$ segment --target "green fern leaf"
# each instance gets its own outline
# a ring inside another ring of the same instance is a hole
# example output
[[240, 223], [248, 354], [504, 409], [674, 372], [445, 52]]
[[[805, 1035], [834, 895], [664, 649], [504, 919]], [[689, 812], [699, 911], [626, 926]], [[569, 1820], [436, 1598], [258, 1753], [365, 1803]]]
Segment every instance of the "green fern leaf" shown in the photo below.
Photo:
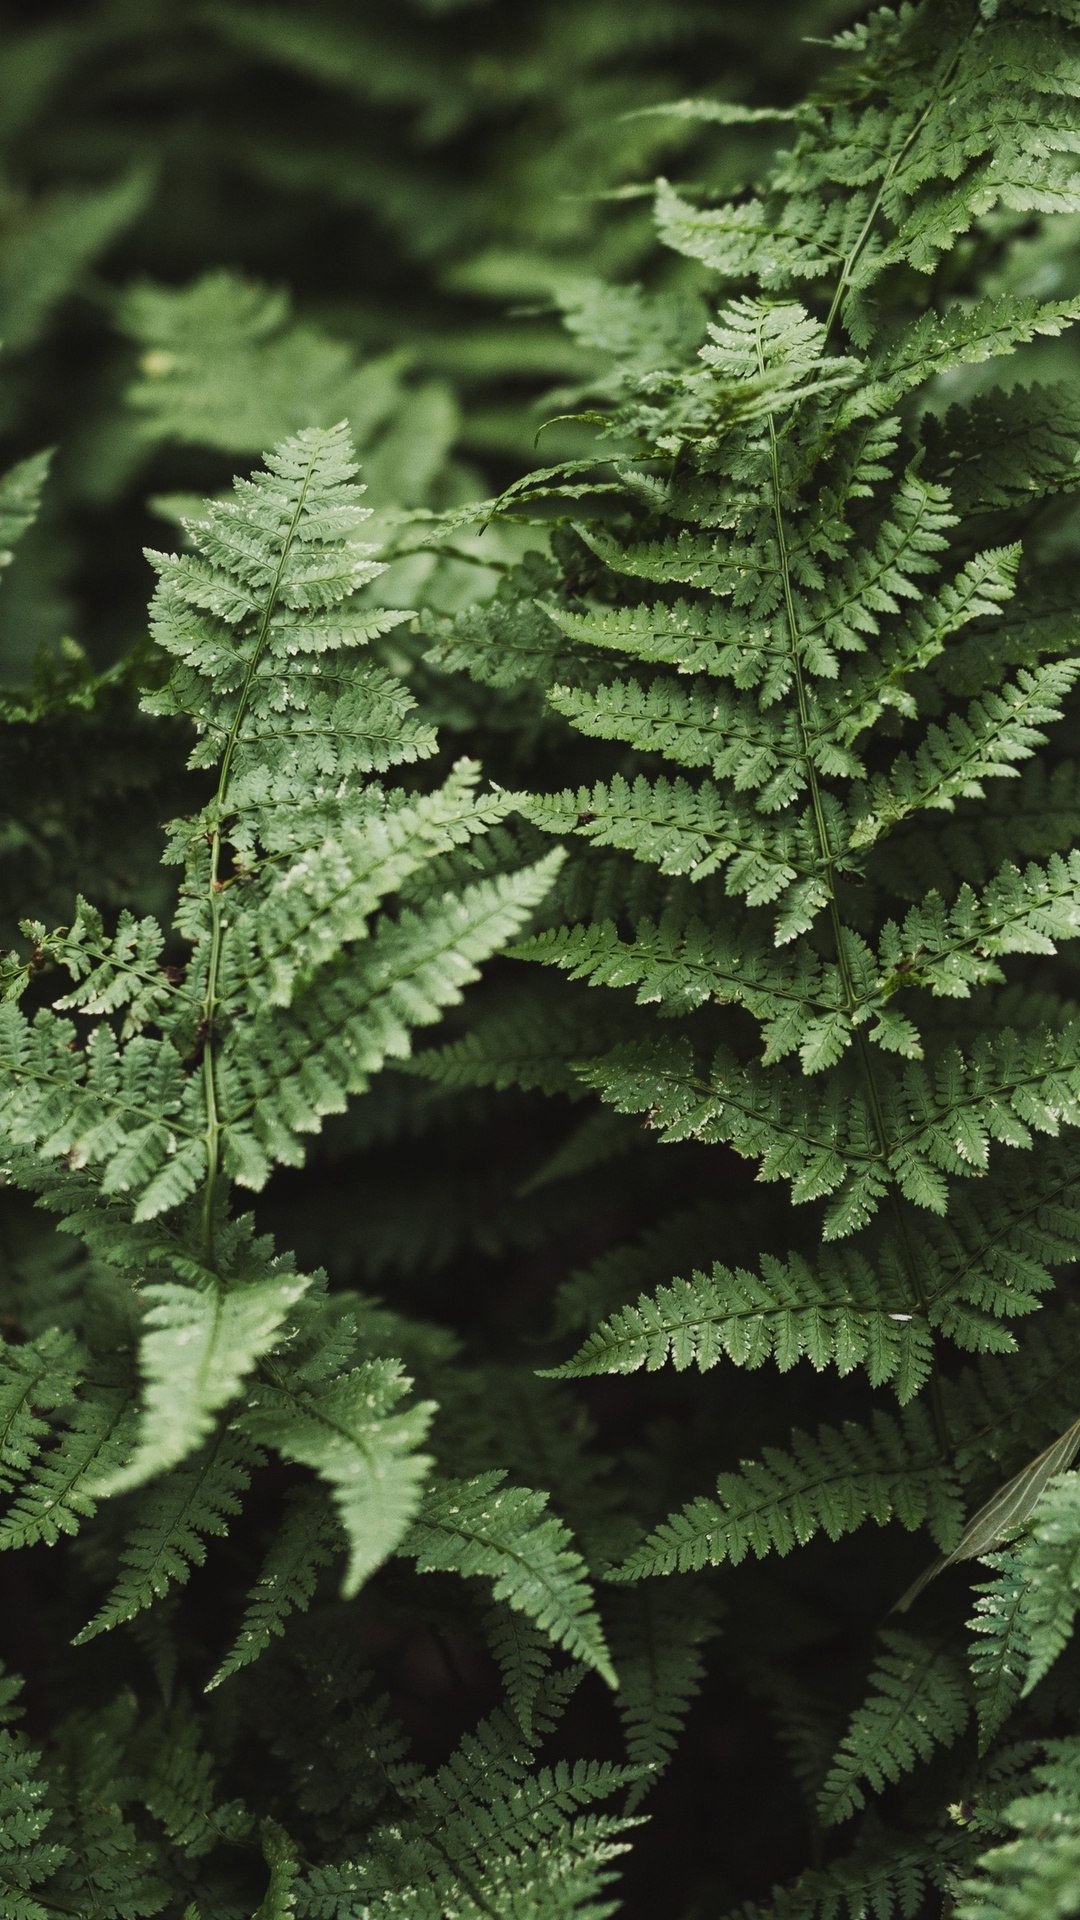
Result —
[[979, 1712], [985, 1740], [991, 1738], [1020, 1699], [1029, 1694], [1059, 1658], [1071, 1636], [1075, 1616], [1080, 1607], [1080, 1475], [1066, 1471], [1049, 1480], [1029, 1520], [1023, 1538], [1007, 1553], [987, 1556], [998, 1577], [982, 1588], [973, 1627], [990, 1639], [972, 1647], [972, 1665], [985, 1707]]
[[524, 1487], [499, 1485], [505, 1476], [499, 1472], [483, 1474], [469, 1481], [438, 1481], [431, 1487], [400, 1550], [415, 1558], [419, 1571], [452, 1570], [467, 1576], [483, 1576], [493, 1580], [493, 1597], [530, 1616], [552, 1641], [598, 1671], [611, 1687], [617, 1683], [581, 1558], [571, 1546], [569, 1532], [558, 1518], [543, 1513], [549, 1496]]
[[540, 1688], [551, 1667], [551, 1641], [549, 1635], [533, 1623], [532, 1619], [509, 1604], [496, 1603], [485, 1613], [485, 1628], [488, 1645], [499, 1666], [508, 1705], [526, 1737], [531, 1739], [534, 1731], [533, 1710]]
[[918, 1407], [906, 1410], [904, 1427], [878, 1412], [868, 1429], [847, 1422], [841, 1429], [821, 1428], [816, 1438], [795, 1431], [791, 1453], [766, 1448], [762, 1459], [719, 1477], [716, 1500], [702, 1496], [663, 1523], [618, 1571], [617, 1578], [633, 1580], [724, 1563], [738, 1564], [750, 1552], [759, 1558], [772, 1551], [785, 1554], [823, 1530], [834, 1541], [871, 1519], [880, 1526], [894, 1518], [911, 1531], [928, 1522], [935, 1534], [951, 1537], [959, 1527], [959, 1491], [940, 1464], [935, 1442]]
[[907, 1633], [888, 1629], [882, 1636], [886, 1649], [873, 1667], [870, 1698], [855, 1712], [819, 1797], [819, 1814], [824, 1824], [837, 1824], [866, 1803], [865, 1781], [877, 1792], [929, 1756], [935, 1745], [951, 1745], [965, 1727], [969, 1714], [969, 1700], [962, 1669], [938, 1646], [920, 1642]]
[[161, 1486], [141, 1494], [121, 1555], [121, 1571], [105, 1603], [75, 1638], [79, 1645], [128, 1620], [163, 1597], [176, 1583], [187, 1583], [192, 1565], [203, 1565], [206, 1555], [205, 1535], [224, 1536], [228, 1520], [239, 1513], [252, 1470], [263, 1458], [258, 1452], [226, 1432], [172, 1473]]
[[653, 1371], [669, 1360], [679, 1370], [694, 1364], [704, 1372], [725, 1356], [737, 1365], [755, 1368], [771, 1357], [784, 1372], [805, 1356], [818, 1371], [832, 1363], [842, 1375], [862, 1364], [875, 1385], [892, 1380], [902, 1401], [909, 1399], [927, 1377], [933, 1352], [927, 1327], [910, 1312], [873, 1304], [873, 1277], [859, 1258], [825, 1260], [816, 1274], [798, 1255], [784, 1263], [763, 1256], [760, 1276], [715, 1264], [710, 1275], [695, 1274], [691, 1281], [677, 1281], [625, 1308], [594, 1331], [576, 1356], [550, 1374], [563, 1379], [602, 1373], [628, 1373], [644, 1366]]
[[52, 1905], [46, 1892], [46, 1905], [34, 1898], [36, 1889], [45, 1889], [69, 1852], [63, 1844], [44, 1837], [54, 1818], [47, 1783], [40, 1770], [41, 1757], [23, 1736], [4, 1728], [0, 1730], [0, 1831], [5, 1835], [0, 1853], [0, 1904], [12, 1920], [45, 1920]]
[[1015, 1554], [1001, 1553], [985, 1556], [988, 1565], [995, 1569], [995, 1578], [974, 1588], [979, 1597], [969, 1627], [984, 1638], [970, 1644], [969, 1661], [975, 1685], [981, 1752], [987, 1751], [1020, 1699], [1030, 1652], [1024, 1616], [1024, 1604], [1030, 1578]]
[[118, 1469], [129, 1454], [137, 1417], [137, 1402], [131, 1385], [87, 1382], [66, 1415], [57, 1445], [43, 1457], [32, 1478], [23, 1484], [0, 1520], [0, 1549], [21, 1549], [41, 1541], [53, 1546], [63, 1534], [75, 1535], [96, 1510], [95, 1486], [102, 1475]]
[[51, 451], [46, 451], [19, 462], [0, 477], [0, 569], [6, 568], [13, 559], [15, 546], [37, 518], [42, 491], [49, 472], [52, 456]]
[[399, 1544], [420, 1505], [424, 1480], [433, 1461], [417, 1450], [427, 1432], [434, 1409], [432, 1402], [419, 1402], [402, 1411], [393, 1411], [411, 1385], [395, 1362], [369, 1361], [318, 1387], [292, 1386], [282, 1373], [252, 1389], [242, 1415], [243, 1428], [257, 1441], [274, 1446], [284, 1458], [312, 1468], [328, 1483], [348, 1540], [349, 1556], [343, 1591], [348, 1598]]
[[51, 1328], [37, 1340], [19, 1345], [5, 1343], [0, 1350], [0, 1492], [10, 1493], [36, 1460], [51, 1429], [41, 1410], [67, 1406], [74, 1399], [81, 1372], [79, 1352], [72, 1336]]
[[618, 1705], [630, 1763], [648, 1771], [630, 1792], [626, 1810], [633, 1811], [647, 1789], [672, 1760], [690, 1704], [699, 1691], [706, 1667], [702, 1648], [717, 1632], [717, 1608], [711, 1595], [685, 1585], [675, 1589], [646, 1587], [617, 1595], [612, 1624], [612, 1653], [619, 1679]]
[[226, 1292], [213, 1278], [202, 1287], [159, 1281], [142, 1289], [145, 1331], [140, 1342], [140, 1362], [145, 1381], [142, 1415], [134, 1454], [124, 1467], [93, 1484], [95, 1498], [132, 1490], [179, 1463], [199, 1447], [212, 1428], [216, 1414], [235, 1397], [260, 1357], [272, 1348], [289, 1311], [310, 1283], [296, 1276], [255, 1281]]
[[319, 1570], [332, 1562], [341, 1535], [320, 1493], [308, 1488], [289, 1495], [285, 1516], [267, 1554], [258, 1581], [252, 1589], [238, 1634], [228, 1654], [207, 1684], [207, 1692], [255, 1659], [285, 1630], [285, 1622], [290, 1612], [307, 1607], [314, 1593]]
[[1005, 1807], [1005, 1817], [1018, 1836], [982, 1855], [978, 1863], [980, 1871], [965, 1880], [958, 1891], [957, 1920], [1064, 1920], [1075, 1909], [1080, 1880], [1080, 1744], [1074, 1737], [1047, 1742], [1045, 1762], [1034, 1767], [1025, 1785], [1028, 1790]]
[[118, 316], [123, 331], [141, 348], [139, 377], [127, 394], [147, 439], [167, 438], [235, 453], [261, 454], [264, 448], [307, 426], [327, 427], [346, 416], [359, 443], [369, 440], [401, 404], [400, 362], [388, 355], [359, 368], [349, 347], [314, 328], [292, 322], [288, 296], [228, 272], [217, 270], [179, 290], [145, 283], [128, 290]]

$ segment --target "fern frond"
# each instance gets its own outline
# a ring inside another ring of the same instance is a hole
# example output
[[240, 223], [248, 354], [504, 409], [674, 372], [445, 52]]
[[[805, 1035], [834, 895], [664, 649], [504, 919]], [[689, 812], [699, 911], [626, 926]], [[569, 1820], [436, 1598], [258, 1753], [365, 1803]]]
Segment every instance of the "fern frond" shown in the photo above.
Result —
[[200, 1726], [190, 1705], [182, 1701], [145, 1729], [145, 1749], [151, 1758], [139, 1778], [139, 1799], [188, 1861], [198, 1860], [220, 1843], [243, 1844], [251, 1830], [252, 1816], [239, 1801], [218, 1803], [213, 1757], [202, 1745]]
[[951, 810], [958, 798], [983, 798], [983, 779], [1014, 776], [1014, 767], [1047, 741], [1042, 728], [1062, 718], [1062, 702], [1076, 680], [1080, 664], [1058, 661], [1019, 673], [1015, 682], [972, 703], [963, 717], [955, 713], [944, 728], [933, 725], [915, 754], [898, 754], [889, 776], [871, 782], [864, 811], [860, 802], [850, 841], [854, 847], [868, 847], [899, 821], [925, 808]]
[[841, 1429], [821, 1428], [815, 1438], [795, 1430], [790, 1454], [768, 1447], [760, 1462], [746, 1463], [739, 1472], [720, 1475], [716, 1500], [701, 1496], [654, 1531], [617, 1572], [617, 1578], [633, 1580], [743, 1560], [749, 1552], [760, 1558], [773, 1551], [783, 1554], [822, 1531], [833, 1541], [871, 1520], [880, 1526], [895, 1518], [910, 1531], [927, 1523], [936, 1536], [952, 1539], [960, 1523], [959, 1489], [940, 1461], [934, 1438], [921, 1409], [914, 1405], [905, 1412], [903, 1425], [878, 1412], [867, 1429], [848, 1421]]
[[627, 1811], [633, 1811], [650, 1786], [671, 1761], [690, 1705], [700, 1689], [706, 1666], [702, 1648], [717, 1632], [717, 1606], [712, 1595], [686, 1583], [676, 1588], [645, 1587], [615, 1596], [612, 1617], [612, 1656], [619, 1679], [618, 1705], [630, 1764], [647, 1770], [628, 1796]]
[[1005, 1819], [1019, 1836], [983, 1854], [978, 1863], [979, 1872], [966, 1879], [958, 1891], [957, 1920], [1064, 1920], [1075, 1907], [1080, 1879], [1080, 1741], [1072, 1737], [1046, 1743], [1046, 1760], [1032, 1768], [1026, 1791], [1004, 1808]]
[[41, 1756], [24, 1737], [5, 1728], [0, 1729], [0, 1831], [5, 1836], [0, 1851], [0, 1901], [12, 1920], [44, 1920], [50, 1908], [34, 1898], [35, 1890], [44, 1889], [67, 1857], [68, 1850], [61, 1842], [45, 1837], [54, 1819], [47, 1781], [41, 1776]]
[[[149, 711], [193, 720], [200, 737], [190, 764], [220, 766], [217, 795], [197, 818], [175, 824], [171, 850], [187, 867], [177, 930], [195, 946], [182, 983], [154, 973], [155, 935], [123, 924], [109, 953], [98, 924], [85, 918], [55, 952], [81, 982], [90, 956], [107, 969], [67, 1000], [103, 1014], [132, 996], [162, 1031], [117, 1041], [107, 1018], [99, 1018], [85, 1046], [72, 1047], [73, 1028], [46, 1008], [31, 1026], [13, 1004], [1, 1008], [0, 1059], [5, 1081], [5, 1131], [12, 1146], [98, 1168], [103, 1191], [129, 1194], [138, 1220], [176, 1208], [199, 1186], [211, 1190], [220, 1166], [242, 1184], [262, 1186], [275, 1159], [298, 1163], [301, 1137], [344, 1106], [388, 1057], [405, 1057], [412, 1031], [455, 1002], [483, 960], [517, 931], [550, 885], [559, 856], [452, 891], [438, 859], [491, 827], [508, 802], [472, 795], [473, 769], [461, 767], [439, 794], [402, 805], [374, 785], [357, 788], [356, 773], [423, 757], [435, 750], [432, 730], [413, 721], [411, 699], [380, 669], [339, 675], [326, 658], [394, 627], [405, 616], [356, 606], [356, 595], [382, 570], [354, 535], [365, 517], [344, 426], [284, 441], [263, 470], [192, 525], [194, 554], [155, 557], [160, 577], [153, 613], [154, 638], [175, 663], [167, 686], [143, 701]], [[405, 883], [411, 902], [394, 917], [377, 911]], [[236, 868], [227, 884], [219, 871], [227, 847]]]
[[244, 1430], [258, 1442], [274, 1446], [284, 1458], [312, 1468], [329, 1486], [347, 1537], [350, 1554], [343, 1588], [346, 1596], [354, 1594], [367, 1576], [398, 1546], [421, 1502], [423, 1482], [433, 1461], [418, 1451], [431, 1421], [433, 1402], [418, 1402], [403, 1410], [394, 1411], [412, 1383], [394, 1362], [372, 1360], [318, 1386], [294, 1385], [278, 1370], [250, 1392], [241, 1417]]
[[42, 1410], [67, 1406], [74, 1398], [81, 1376], [80, 1357], [73, 1336], [52, 1328], [35, 1340], [16, 1345], [5, 1342], [0, 1349], [0, 1492], [10, 1493], [40, 1454], [50, 1429]]
[[83, 1645], [101, 1633], [129, 1620], [169, 1592], [174, 1585], [187, 1583], [192, 1566], [202, 1566], [206, 1556], [205, 1535], [221, 1537], [227, 1532], [227, 1522], [241, 1511], [242, 1496], [250, 1483], [251, 1471], [264, 1457], [240, 1439], [225, 1432], [169, 1475], [162, 1485], [141, 1494], [121, 1554], [121, 1570], [105, 1603], [76, 1637], [76, 1644]]
[[985, 1752], [1006, 1722], [1020, 1698], [1030, 1656], [1024, 1618], [1024, 1605], [1030, 1578], [1014, 1552], [985, 1555], [986, 1563], [995, 1570], [993, 1580], [976, 1585], [976, 1613], [968, 1624], [982, 1639], [974, 1641], [969, 1648], [969, 1662], [974, 1683], [981, 1751]]
[[296, 1849], [286, 1833], [270, 1820], [263, 1823], [262, 1842], [264, 1857], [270, 1868], [270, 1880], [265, 1894], [252, 1920], [290, 1920], [297, 1907], [297, 1894], [295, 1886], [299, 1873], [299, 1861]]
[[479, 1575], [493, 1580], [493, 1597], [528, 1615], [553, 1642], [598, 1671], [611, 1687], [618, 1685], [580, 1555], [572, 1548], [570, 1532], [557, 1517], [543, 1514], [549, 1496], [521, 1486], [501, 1486], [504, 1473], [486, 1473], [468, 1481], [436, 1481], [429, 1490], [399, 1551], [415, 1558], [419, 1571], [453, 1570], [467, 1577]]
[[459, 1002], [463, 988], [478, 977], [479, 964], [511, 939], [546, 893], [562, 859], [557, 852], [526, 871], [482, 881], [454, 896], [442, 897], [379, 924], [347, 972], [336, 970], [302, 985], [293, 997], [288, 1024], [266, 1006], [244, 1026], [242, 1038], [223, 1048], [222, 1075], [223, 1149], [226, 1167], [240, 1185], [260, 1189], [275, 1161], [298, 1165], [303, 1159], [300, 1136], [318, 1130], [327, 1114], [343, 1112], [349, 1095], [365, 1091], [372, 1075], [388, 1061], [407, 1057], [413, 1028], [434, 1023], [444, 1008]]
[[210, 1692], [239, 1669], [255, 1661], [285, 1629], [285, 1621], [294, 1610], [307, 1608], [312, 1598], [320, 1569], [332, 1564], [341, 1534], [320, 1491], [306, 1488], [289, 1494], [284, 1517], [267, 1553], [258, 1579], [251, 1591], [236, 1640], [206, 1686]]
[[533, 1623], [532, 1619], [508, 1603], [496, 1603], [486, 1611], [484, 1623], [488, 1645], [499, 1666], [508, 1705], [526, 1737], [531, 1739], [533, 1732], [533, 1707], [542, 1684], [551, 1667], [551, 1641], [549, 1635]]
[[801, 1874], [793, 1886], [774, 1886], [767, 1907], [753, 1903], [725, 1916], [725, 1920], [872, 1920], [918, 1920], [931, 1889], [944, 1893], [951, 1884], [954, 1848], [934, 1835], [934, 1841], [923, 1845], [909, 1837], [887, 1833], [866, 1838], [848, 1854], [831, 1861], [827, 1868], [813, 1868]]
[[380, 1920], [404, 1910], [428, 1920], [439, 1920], [448, 1907], [476, 1920], [484, 1913], [524, 1911], [546, 1916], [594, 1915], [600, 1920], [608, 1907], [593, 1904], [612, 1879], [611, 1862], [627, 1849], [623, 1836], [636, 1821], [583, 1811], [634, 1782], [635, 1770], [598, 1762], [559, 1763], [535, 1772], [531, 1763], [539, 1733], [551, 1728], [559, 1700], [550, 1689], [540, 1703], [536, 1733], [529, 1738], [501, 1711], [479, 1726], [435, 1775], [405, 1786], [408, 1814], [376, 1830], [364, 1858], [308, 1871], [304, 1880], [305, 1909], [327, 1920], [361, 1899]]
[[95, 1486], [102, 1476], [119, 1469], [129, 1454], [137, 1418], [137, 1398], [130, 1383], [115, 1384], [107, 1379], [101, 1382], [87, 1380], [71, 1408], [65, 1410], [65, 1424], [54, 1447], [41, 1458], [32, 1477], [25, 1481], [0, 1520], [0, 1549], [21, 1549], [41, 1541], [53, 1546], [63, 1534], [75, 1535], [96, 1510]]
[[738, 1365], [754, 1369], [770, 1357], [785, 1372], [805, 1356], [818, 1371], [835, 1364], [841, 1376], [862, 1365], [875, 1386], [891, 1380], [902, 1402], [912, 1397], [929, 1373], [933, 1347], [925, 1324], [909, 1311], [877, 1303], [874, 1274], [857, 1255], [826, 1255], [816, 1272], [798, 1255], [783, 1263], [763, 1255], [760, 1275], [715, 1264], [710, 1275], [696, 1273], [690, 1281], [675, 1281], [651, 1298], [644, 1295], [595, 1330], [572, 1360], [551, 1371], [553, 1377], [567, 1378], [659, 1368], [669, 1360], [680, 1371], [693, 1364], [705, 1371], [725, 1356]]
[[161, 1857], [157, 1848], [138, 1833], [134, 1822], [125, 1818], [126, 1808], [136, 1796], [128, 1765], [128, 1748], [134, 1715], [132, 1697], [122, 1697], [101, 1711], [71, 1714], [58, 1728], [49, 1771], [57, 1810], [56, 1833], [67, 1853], [47, 1891], [51, 1902], [77, 1912], [90, 1908], [118, 1917], [129, 1913], [139, 1919], [159, 1913], [170, 1895], [160, 1872]]
[[50, 470], [52, 454], [50, 449], [18, 462], [0, 477], [0, 571], [8, 566], [14, 557], [14, 549], [24, 534], [35, 521], [39, 512], [41, 495]]
[[306, 427], [329, 427], [345, 416], [359, 444], [368, 441], [401, 404], [400, 360], [389, 354], [360, 367], [348, 345], [292, 319], [288, 295], [226, 271], [217, 270], [180, 289], [145, 283], [128, 289], [117, 317], [122, 329], [140, 349], [139, 377], [127, 393], [147, 439], [167, 438], [235, 453], [261, 454], [264, 448]]
[[180, 1462], [199, 1447], [213, 1427], [216, 1414], [234, 1398], [261, 1356], [271, 1349], [290, 1310], [310, 1283], [302, 1277], [270, 1278], [225, 1290], [212, 1274], [202, 1286], [159, 1281], [142, 1289], [145, 1328], [140, 1341], [140, 1364], [144, 1380], [142, 1410], [134, 1455], [120, 1470], [98, 1480], [92, 1489], [97, 1498], [135, 1489]]
[[876, 1791], [899, 1779], [919, 1760], [927, 1760], [935, 1745], [951, 1745], [963, 1730], [969, 1716], [970, 1704], [963, 1668], [940, 1646], [896, 1630], [885, 1630], [881, 1636], [886, 1648], [872, 1670], [870, 1696], [853, 1716], [819, 1797], [819, 1816], [825, 1824], [837, 1824], [866, 1803], [865, 1781]]
[[1080, 1608], [1080, 1477], [1074, 1470], [1050, 1478], [1019, 1542], [1002, 1554], [986, 1556], [997, 1577], [979, 1588], [980, 1597], [972, 1627], [989, 1638], [972, 1646], [972, 1665], [980, 1695], [980, 1722], [985, 1742], [997, 1731], [1019, 1700], [1029, 1694], [1056, 1662], [1070, 1638], [1076, 1613]]

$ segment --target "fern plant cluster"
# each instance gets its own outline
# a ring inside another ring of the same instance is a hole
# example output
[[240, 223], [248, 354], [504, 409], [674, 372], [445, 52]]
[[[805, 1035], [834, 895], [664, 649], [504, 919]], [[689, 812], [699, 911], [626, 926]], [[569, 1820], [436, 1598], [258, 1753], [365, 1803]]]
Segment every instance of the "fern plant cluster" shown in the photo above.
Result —
[[[562, 284], [570, 338], [586, 342], [561, 459], [478, 505], [464, 479], [431, 492], [394, 472], [395, 367], [357, 359], [270, 294], [223, 273], [190, 289], [135, 288], [121, 322], [144, 349], [132, 431], [252, 459], [272, 417], [261, 463], [203, 506], [184, 488], [156, 501], [181, 550], [147, 555], [157, 574], [146, 643], [104, 671], [70, 648], [7, 700], [19, 738], [157, 741], [176, 809], [153, 880], [136, 823], [128, 875], [46, 917], [32, 897], [0, 968], [0, 1148], [10, 1203], [0, 1380], [0, 1544], [14, 1573], [0, 1712], [0, 1914], [340, 1920], [442, 1916], [1025, 1920], [1080, 1914], [1080, 1530], [1076, 1259], [1080, 1044], [1072, 946], [1080, 929], [1080, 779], [1075, 762], [1078, 412], [1066, 345], [1080, 302], [1046, 270], [1080, 210], [1080, 11], [1073, 0], [931, 0], [872, 11], [834, 40], [821, 84], [798, 106], [687, 98], [670, 111], [719, 155], [711, 185], [656, 183], [655, 228], [671, 259], [648, 287]], [[9, 473], [0, 502], [5, 552], [31, 525], [45, 470], [33, 456]], [[729, 174], [749, 130], [773, 152], [755, 188]], [[77, 786], [56, 831], [94, 833], [94, 788]], [[132, 758], [127, 791], [161, 793], [161, 770]], [[374, 520], [357, 478], [357, 442], [379, 484]], [[296, 48], [279, 14], [242, 30]]]

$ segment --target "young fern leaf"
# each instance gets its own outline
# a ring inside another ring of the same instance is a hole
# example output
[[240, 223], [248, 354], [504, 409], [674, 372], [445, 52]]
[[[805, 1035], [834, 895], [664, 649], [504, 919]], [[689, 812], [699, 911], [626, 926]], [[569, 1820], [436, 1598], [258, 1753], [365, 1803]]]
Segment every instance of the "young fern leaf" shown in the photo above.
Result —
[[951, 1745], [966, 1726], [971, 1704], [963, 1670], [941, 1647], [889, 1629], [882, 1636], [886, 1648], [872, 1669], [870, 1697], [854, 1714], [818, 1799], [819, 1815], [825, 1825], [840, 1823], [866, 1803], [866, 1783], [877, 1792], [929, 1757], [935, 1745]]
[[[436, 740], [403, 687], [379, 665], [339, 666], [337, 656], [387, 632], [407, 616], [362, 605], [357, 596], [382, 570], [356, 535], [365, 518], [346, 426], [299, 433], [190, 527], [194, 553], [158, 557], [152, 632], [173, 664], [167, 684], [143, 702], [148, 711], [195, 722], [194, 768], [217, 768], [216, 792], [199, 813], [170, 827], [169, 856], [185, 868], [175, 931], [192, 949], [185, 969], [160, 967], [161, 931], [128, 915], [110, 940], [94, 910], [82, 904], [73, 927], [50, 936], [35, 927], [36, 959], [60, 964], [75, 988], [28, 1022], [13, 999], [0, 1008], [0, 1133], [17, 1179], [35, 1185], [42, 1160], [61, 1162], [49, 1199], [60, 1210], [111, 1203], [136, 1223], [128, 1267], [141, 1293], [142, 1413], [135, 1445], [125, 1460], [114, 1440], [120, 1404], [92, 1389], [76, 1407], [77, 1424], [0, 1522], [0, 1544], [21, 1544], [72, 1529], [94, 1500], [169, 1474], [128, 1542], [128, 1566], [93, 1631], [146, 1607], [202, 1553], [200, 1530], [231, 1510], [235, 1475], [201, 1506], [198, 1486], [206, 1462], [269, 1443], [287, 1460], [315, 1468], [330, 1487], [348, 1538], [347, 1594], [390, 1554], [416, 1512], [430, 1459], [419, 1452], [432, 1404], [398, 1405], [411, 1384], [394, 1363], [337, 1347], [321, 1372], [288, 1353], [308, 1282], [227, 1222], [225, 1181], [261, 1188], [275, 1163], [300, 1164], [305, 1140], [388, 1060], [407, 1056], [415, 1028], [434, 1022], [545, 895], [562, 857], [477, 879], [465, 850], [506, 813], [509, 796], [477, 794], [477, 768], [462, 762], [437, 791], [407, 799], [366, 776], [434, 753]], [[66, 1012], [91, 1023], [85, 1044]], [[149, 1239], [139, 1231], [167, 1214]]]
[[581, 1557], [572, 1547], [569, 1531], [557, 1517], [544, 1514], [548, 1494], [515, 1485], [503, 1486], [504, 1474], [494, 1471], [467, 1481], [435, 1481], [426, 1494], [418, 1515], [399, 1550], [415, 1559], [419, 1571], [452, 1570], [467, 1576], [483, 1576], [492, 1580], [494, 1598], [529, 1616], [554, 1644], [598, 1671], [612, 1688], [618, 1684]]
[[[411, 1028], [434, 1020], [543, 896], [557, 862], [424, 899], [417, 871], [492, 826], [507, 801], [472, 799], [466, 768], [437, 796], [403, 809], [377, 785], [356, 786], [357, 773], [434, 751], [431, 729], [416, 730], [405, 695], [387, 710], [382, 669], [338, 674], [331, 656], [364, 643], [406, 617], [355, 606], [356, 595], [380, 570], [354, 533], [363, 519], [346, 430], [299, 434], [191, 529], [197, 554], [154, 558], [161, 576], [153, 607], [154, 637], [175, 662], [168, 686], [144, 702], [150, 712], [189, 717], [201, 735], [191, 764], [219, 766], [217, 794], [201, 814], [173, 829], [173, 855], [187, 865], [178, 929], [194, 946], [185, 976], [156, 1015], [161, 1037], [139, 1032], [120, 1046], [104, 1021], [74, 1051], [72, 1026], [45, 1009], [31, 1027], [14, 1005], [4, 1006], [0, 1054], [8, 1085], [4, 1126], [12, 1146], [96, 1168], [103, 1191], [129, 1195], [139, 1221], [175, 1208], [201, 1186], [208, 1247], [219, 1172], [259, 1188], [276, 1160], [298, 1163], [301, 1138], [363, 1088], [385, 1059], [407, 1053]], [[415, 903], [395, 919], [372, 915], [408, 879]]]

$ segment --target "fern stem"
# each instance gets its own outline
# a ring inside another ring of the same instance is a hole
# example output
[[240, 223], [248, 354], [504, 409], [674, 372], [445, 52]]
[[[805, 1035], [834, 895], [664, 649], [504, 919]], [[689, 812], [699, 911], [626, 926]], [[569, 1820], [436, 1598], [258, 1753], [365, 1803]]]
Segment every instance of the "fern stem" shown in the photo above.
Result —
[[263, 653], [284, 574], [318, 458], [318, 450], [313, 450], [298, 493], [296, 504], [267, 595], [223, 754], [213, 809], [214, 822], [210, 861], [209, 902], [211, 934], [206, 991], [202, 1007], [204, 1097], [207, 1116], [205, 1135], [206, 1170], [202, 1209], [202, 1227], [206, 1265], [213, 1270], [215, 1253], [215, 1204], [220, 1155], [221, 1127], [215, 1072], [215, 1025], [219, 1004], [219, 986], [224, 927], [223, 904], [224, 887], [220, 877], [222, 839], [221, 826], [232, 765], [256, 672]]
[[[855, 1011], [858, 999], [851, 973], [836, 895], [836, 870], [816, 765], [812, 757], [809, 703], [802, 665], [800, 632], [794, 597], [782, 503], [778, 440], [772, 416], [768, 420], [773, 511], [786, 620], [789, 634], [802, 757], [806, 770], [819, 856], [825, 874], [834, 947], [849, 1016]], [[889, 1141], [885, 1119], [864, 1035], [856, 1030], [854, 1040], [864, 1080], [880, 1156], [888, 1177]], [[928, 1318], [928, 1301], [922, 1284], [893, 1181], [887, 1180], [912, 1302], [925, 1322]], [[951, 1450], [948, 1426], [937, 1376], [931, 1374], [929, 1395], [935, 1429], [944, 1456]], [[759, 321], [756, 353], [763, 378], [766, 371]]]

